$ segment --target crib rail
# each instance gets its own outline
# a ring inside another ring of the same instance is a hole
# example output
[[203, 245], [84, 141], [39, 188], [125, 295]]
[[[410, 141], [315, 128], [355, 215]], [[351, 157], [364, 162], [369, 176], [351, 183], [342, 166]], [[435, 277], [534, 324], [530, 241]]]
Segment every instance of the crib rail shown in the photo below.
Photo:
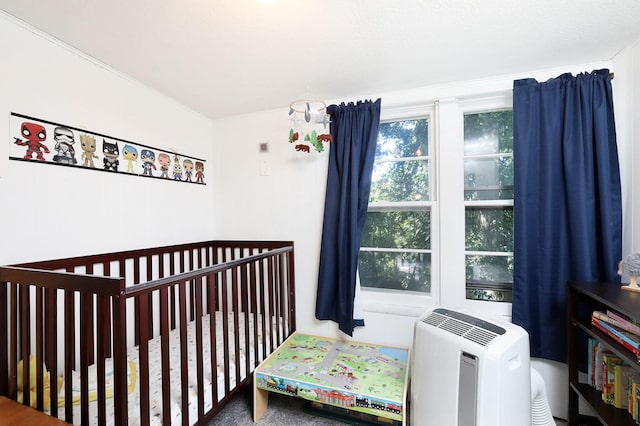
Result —
[[[291, 242], [263, 241], [209, 241], [204, 242], [23, 264], [0, 268], [0, 394], [17, 399], [19, 383], [29, 383], [35, 369], [35, 392], [22, 392], [23, 402], [58, 417], [57, 377], [60, 373], [67, 379], [75, 369], [80, 375], [80, 418], [74, 418], [72, 398], [65, 398], [62, 415], [68, 422], [89, 424], [88, 368], [94, 363], [97, 368], [97, 402], [98, 424], [106, 423], [106, 403], [113, 403], [116, 424], [126, 424], [129, 415], [127, 400], [127, 351], [132, 347], [138, 347], [140, 424], [150, 424], [149, 372], [157, 366], [149, 364], [148, 341], [159, 336], [161, 342], [162, 398], [162, 418], [164, 424], [171, 424], [171, 388], [180, 387], [182, 395], [182, 424], [190, 423], [187, 396], [190, 377], [187, 355], [187, 324], [195, 325], [196, 356], [195, 365], [197, 389], [202, 390], [205, 385], [204, 371], [207, 365], [214, 376], [218, 363], [223, 367], [226, 376], [221, 390], [215, 380], [211, 380], [212, 407], [206, 409], [202, 392], [198, 392], [197, 424], [206, 422], [250, 382], [252, 369], [295, 330], [295, 288], [293, 246]], [[170, 383], [170, 363], [167, 338], [172, 329], [180, 334], [180, 366], [180, 383]], [[115, 383], [112, 402], [105, 402], [105, 361], [112, 357]], [[216, 349], [216, 311], [221, 317], [223, 333], [221, 358]], [[20, 360], [28, 360], [30, 354], [35, 357], [35, 367], [25, 362], [19, 379], [17, 365]], [[72, 396], [71, 381], [66, 379], [60, 393]], [[212, 345], [208, 359], [203, 354], [203, 341]], [[241, 364], [240, 346], [246, 349], [247, 356]], [[203, 318], [208, 315], [209, 328], [203, 327]], [[51, 403], [47, 409], [47, 386]], [[45, 367], [50, 373], [48, 380], [44, 374]]]

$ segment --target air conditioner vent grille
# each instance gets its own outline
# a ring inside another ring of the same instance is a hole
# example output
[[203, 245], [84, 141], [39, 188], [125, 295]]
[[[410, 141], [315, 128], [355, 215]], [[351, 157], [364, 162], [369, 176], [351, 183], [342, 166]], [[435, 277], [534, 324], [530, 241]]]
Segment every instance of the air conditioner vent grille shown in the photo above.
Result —
[[496, 336], [496, 334], [492, 333], [480, 328], [474, 327], [469, 333], [467, 333], [464, 337], [469, 340], [477, 343], [483, 346], [487, 346]]
[[498, 335], [484, 328], [479, 327], [451, 317], [434, 312], [433, 312], [420, 320], [427, 324], [441, 329], [483, 346], [489, 345]]
[[441, 324], [440, 328], [444, 330], [448, 331], [459, 336], [463, 336], [470, 331], [474, 327], [470, 325], [455, 319], [449, 319]]
[[424, 317], [421, 321], [427, 324], [434, 325], [432, 326], [438, 327], [445, 321], [447, 320], [447, 317], [443, 315], [432, 312], [431, 314], [426, 317]]

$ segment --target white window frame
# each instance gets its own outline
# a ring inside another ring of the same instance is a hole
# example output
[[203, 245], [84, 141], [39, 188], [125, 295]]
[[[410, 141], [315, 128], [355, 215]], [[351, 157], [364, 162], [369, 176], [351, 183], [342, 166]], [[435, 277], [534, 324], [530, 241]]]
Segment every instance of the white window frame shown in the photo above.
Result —
[[[441, 274], [439, 303], [445, 306], [470, 312], [477, 312], [484, 315], [511, 316], [511, 303], [473, 300], [466, 300], [465, 245], [465, 206], [474, 204], [485, 205], [496, 204], [492, 201], [470, 202], [464, 200], [464, 114], [498, 111], [512, 108], [512, 97], [510, 93], [508, 95], [490, 96], [467, 99], [448, 99], [445, 104], [440, 103], [439, 114], [439, 124], [442, 131], [436, 142], [440, 148], [437, 161], [441, 165], [447, 164], [440, 169], [447, 172], [439, 175], [440, 211], [446, 221], [441, 224], [440, 231], [444, 244], [440, 245], [442, 259], [440, 267]], [[507, 205], [510, 201], [500, 201], [498, 205]], [[447, 143], [448, 137], [457, 143]]]
[[[428, 118], [429, 166], [429, 200], [415, 203], [406, 203], [412, 206], [429, 207], [431, 224], [431, 245], [428, 251], [431, 253], [431, 294], [426, 294], [418, 292], [361, 287], [362, 304], [364, 311], [411, 316], [417, 316], [423, 312], [427, 306], [433, 305], [438, 286], [437, 254], [434, 250], [438, 243], [437, 236], [434, 231], [437, 227], [437, 218], [433, 216], [437, 208], [437, 186], [434, 180], [437, 175], [437, 169], [434, 139], [435, 132], [434, 127], [435, 103], [427, 103], [419, 105], [385, 108], [381, 112], [381, 122]], [[403, 203], [394, 203], [378, 202], [369, 204], [377, 211], [382, 211], [392, 206], [397, 206]]]
[[[435, 101], [418, 105], [382, 108], [381, 121], [389, 121], [429, 117], [430, 168], [430, 199], [427, 203], [430, 207], [431, 229], [431, 293], [427, 295], [415, 292], [367, 288], [361, 288], [361, 300], [364, 311], [398, 315], [417, 316], [432, 306], [439, 305], [480, 314], [511, 317], [511, 303], [470, 300], [466, 300], [465, 245], [465, 208], [464, 191], [464, 114], [495, 111], [512, 108], [512, 96], [511, 91], [498, 94], [479, 96], [471, 98], [441, 98]], [[381, 202], [375, 206], [383, 207]]]

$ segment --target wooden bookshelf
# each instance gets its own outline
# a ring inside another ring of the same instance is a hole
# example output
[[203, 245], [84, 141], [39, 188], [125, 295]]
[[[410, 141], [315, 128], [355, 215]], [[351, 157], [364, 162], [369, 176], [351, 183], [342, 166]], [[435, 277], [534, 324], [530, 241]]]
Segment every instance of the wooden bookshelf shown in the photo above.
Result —
[[640, 372], [640, 366], [636, 356], [613, 339], [593, 326], [590, 321], [591, 313], [595, 310], [613, 310], [633, 319], [640, 320], [640, 293], [631, 292], [622, 290], [619, 284], [602, 282], [592, 283], [568, 281], [567, 302], [568, 342], [569, 402], [568, 422], [569, 426], [578, 426], [585, 423], [578, 411], [578, 403], [580, 399], [594, 411], [597, 420], [603, 425], [620, 426], [635, 426], [636, 423], [628, 411], [603, 403], [601, 392], [586, 384], [580, 383], [578, 371], [580, 365], [587, 365], [587, 349], [578, 336], [582, 333], [601, 342], [628, 364]]

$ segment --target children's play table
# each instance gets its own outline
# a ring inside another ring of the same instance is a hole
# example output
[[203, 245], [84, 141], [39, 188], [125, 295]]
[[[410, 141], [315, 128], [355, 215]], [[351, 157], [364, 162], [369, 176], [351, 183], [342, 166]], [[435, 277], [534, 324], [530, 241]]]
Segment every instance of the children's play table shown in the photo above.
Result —
[[266, 413], [268, 402], [268, 392], [273, 392], [300, 397], [316, 403], [364, 414], [385, 423], [406, 425], [406, 415], [405, 404], [407, 392], [409, 351], [405, 348], [388, 347], [367, 343], [340, 340], [303, 334], [296, 332], [254, 370], [254, 421], [257, 422]]

